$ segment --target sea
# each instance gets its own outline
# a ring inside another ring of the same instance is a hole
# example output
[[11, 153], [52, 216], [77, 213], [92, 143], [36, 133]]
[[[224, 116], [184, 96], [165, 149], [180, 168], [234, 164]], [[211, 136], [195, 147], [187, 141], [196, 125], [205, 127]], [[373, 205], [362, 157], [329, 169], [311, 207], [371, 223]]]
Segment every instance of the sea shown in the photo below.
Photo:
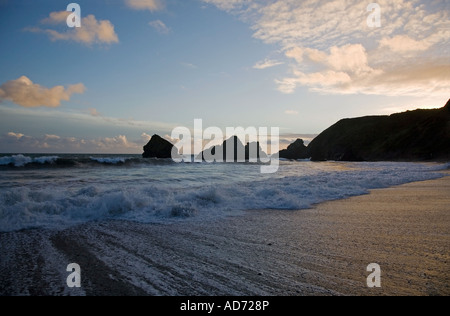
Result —
[[443, 176], [442, 171], [450, 167], [450, 163], [351, 162], [280, 161], [279, 172], [272, 174], [261, 174], [261, 165], [256, 163], [176, 163], [171, 160], [144, 159], [139, 155], [44, 155], [0, 154], [0, 232], [10, 232], [33, 229], [47, 229], [58, 230], [89, 222], [114, 220], [161, 224], [177, 222], [189, 224], [195, 221], [219, 220], [231, 216], [242, 216], [247, 211], [267, 210], [294, 211], [310, 208], [316, 203], [366, 194], [372, 189], [385, 188], [412, 182], [439, 178]]

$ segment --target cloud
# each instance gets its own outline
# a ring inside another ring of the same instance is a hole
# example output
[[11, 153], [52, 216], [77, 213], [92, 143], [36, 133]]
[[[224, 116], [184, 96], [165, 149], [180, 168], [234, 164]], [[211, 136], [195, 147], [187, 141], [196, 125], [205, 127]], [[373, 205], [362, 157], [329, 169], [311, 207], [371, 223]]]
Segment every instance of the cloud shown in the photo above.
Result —
[[165, 23], [160, 20], [157, 20], [149, 22], [149, 25], [155, 29], [158, 33], [163, 34], [167, 34], [171, 32], [170, 28], [165, 25]]
[[349, 73], [362, 74], [375, 71], [369, 65], [368, 60], [368, 56], [365, 48], [360, 44], [355, 44], [353, 45], [347, 45], [340, 47], [333, 46], [330, 50], [330, 54], [326, 56], [326, 60], [327, 66], [333, 70], [338, 71]]
[[56, 24], [66, 23], [67, 19], [71, 13], [72, 12], [66, 11], [60, 11], [56, 12], [51, 12], [48, 17], [42, 20], [41, 23], [46, 24], [51, 24], [58, 25]]
[[91, 145], [98, 147], [101, 151], [116, 150], [133, 149], [139, 148], [140, 151], [142, 146], [139, 145], [128, 141], [127, 137], [123, 135], [120, 135], [115, 137], [109, 138], [98, 139], [89, 141]]
[[115, 135], [119, 129], [120, 133], [140, 142], [145, 142], [141, 137], [143, 132], [154, 134], [164, 135], [171, 132], [173, 128], [181, 125], [178, 123], [169, 123], [154, 121], [142, 121], [130, 119], [125, 119], [103, 116], [92, 116], [89, 111], [83, 110], [78, 111], [66, 109], [51, 109], [43, 108], [38, 111], [29, 108], [4, 106], [0, 105], [0, 117], [7, 118], [0, 125], [0, 135], [15, 130], [17, 125], [25, 126], [20, 133], [31, 135], [50, 134], [59, 134], [61, 122], [64, 122], [64, 130], [65, 134], [76, 135], [87, 138], [98, 137], [105, 137], [111, 135]]
[[[351, 44], [340, 47], [331, 47], [329, 53], [313, 49], [293, 48], [286, 52], [286, 56], [295, 59], [297, 63], [301, 64], [306, 70], [301, 70], [297, 68], [293, 70], [294, 77], [287, 78], [277, 81], [280, 91], [284, 93], [293, 93], [298, 86], [309, 86], [316, 90], [341, 89], [341, 94], [348, 90], [349, 87], [354, 85], [354, 82], [361, 82], [362, 80], [382, 74], [382, 71], [373, 69], [369, 65], [368, 56], [364, 47], [360, 44]], [[312, 71], [315, 70], [319, 69], [321, 71]]]
[[259, 62], [253, 66], [254, 69], [263, 70], [265, 69], [275, 67], [283, 64], [285, 63], [277, 61], [268, 59]]
[[20, 139], [25, 136], [24, 134], [20, 133], [9, 132], [8, 134], [7, 132], [7, 136], [13, 138]]
[[11, 101], [16, 104], [25, 107], [59, 107], [62, 101], [69, 101], [73, 93], [81, 94], [86, 90], [84, 85], [80, 83], [74, 85], [70, 85], [66, 88], [62, 86], [56, 86], [52, 88], [46, 88], [34, 83], [26, 76], [23, 76], [15, 80], [8, 81], [0, 86], [0, 102], [7, 100]]
[[285, 114], [290, 115], [298, 115], [299, 113], [298, 111], [292, 110], [289, 110], [285, 111]]
[[185, 67], [188, 68], [192, 69], [196, 69], [199, 68], [195, 65], [191, 63], [183, 62], [180, 63], [180, 64]]
[[450, 64], [449, 54], [450, 34], [450, 1], [400, 0], [377, 0], [382, 10], [382, 28], [370, 28], [367, 24], [367, 3], [356, 0], [303, 1], [293, 0], [270, 0], [262, 1], [240, 0], [231, 1], [219, 0], [202, 0], [236, 16], [248, 24], [254, 32], [253, 37], [271, 45], [275, 45], [277, 51], [283, 52], [290, 72], [274, 80], [278, 86], [278, 90], [284, 93], [293, 93], [301, 87], [308, 87], [312, 91], [329, 94], [365, 94], [407, 96], [446, 95], [450, 93], [450, 81], [448, 71]]
[[288, 49], [285, 53], [286, 57], [294, 59], [300, 64], [306, 59], [311, 62], [319, 63], [325, 60], [327, 56], [326, 55], [325, 53], [320, 51], [320, 50], [308, 48], [293, 47], [293, 48]]
[[394, 52], [399, 53], [415, 51], [425, 51], [429, 49], [433, 45], [430, 41], [426, 40], [419, 41], [413, 39], [406, 35], [398, 35], [391, 38], [383, 38], [380, 42], [380, 48], [388, 48]]
[[124, 135], [92, 139], [88, 139], [72, 137], [63, 137], [56, 135], [46, 135], [34, 137], [25, 135], [21, 133], [10, 132], [0, 137], [0, 148], [7, 152], [26, 153], [107, 153], [130, 154], [137, 154], [141, 153], [143, 144], [141, 140], [131, 141]]
[[54, 29], [45, 29], [37, 27], [24, 29], [27, 31], [38, 33], [44, 33], [48, 35], [52, 41], [57, 41], [61, 40], [66, 41], [73, 41], [87, 45], [98, 44], [109, 44], [118, 43], [119, 41], [118, 35], [116, 34], [114, 25], [108, 20], [102, 20], [98, 21], [94, 15], [89, 15], [81, 19], [81, 27], [77, 28], [77, 27], [69, 29], [66, 24], [66, 20], [70, 12], [64, 11], [54, 12], [50, 13], [49, 17], [41, 21], [42, 24], [55, 25], [61, 25], [65, 31], [58, 31]]
[[[294, 58], [297, 62], [301, 60], [302, 67], [293, 67], [292, 76], [276, 81], [279, 91], [286, 93], [293, 93], [300, 86], [306, 86], [317, 92], [324, 93], [347, 94], [359, 94], [395, 96], [399, 95], [420, 96], [428, 95], [448, 96], [450, 83], [450, 64], [444, 60], [435, 60], [418, 65], [399, 62], [387, 68], [372, 68], [369, 64], [369, 56], [363, 46], [358, 44], [339, 47], [331, 47], [330, 53], [296, 48], [287, 52], [286, 56]], [[321, 58], [304, 57], [312, 52]]]
[[152, 12], [159, 11], [165, 8], [164, 3], [162, 0], [125, 0], [125, 3], [131, 8], [137, 10], [148, 10]]
[[56, 135], [46, 134], [45, 136], [45, 140], [60, 140], [61, 138], [60, 136]]
[[203, 2], [209, 3], [214, 5], [218, 7], [219, 9], [227, 11], [231, 11], [242, 8], [245, 4], [249, 4], [253, 1], [251, 0], [203, 0]]
[[152, 136], [144, 132], [144, 133], [141, 134], [141, 138], [146, 142], [151, 141], [149, 140], [153, 137]]
[[89, 109], [89, 111], [90, 115], [94, 117], [98, 117], [102, 116], [100, 112], [98, 112], [98, 110], [94, 108], [93, 108]]

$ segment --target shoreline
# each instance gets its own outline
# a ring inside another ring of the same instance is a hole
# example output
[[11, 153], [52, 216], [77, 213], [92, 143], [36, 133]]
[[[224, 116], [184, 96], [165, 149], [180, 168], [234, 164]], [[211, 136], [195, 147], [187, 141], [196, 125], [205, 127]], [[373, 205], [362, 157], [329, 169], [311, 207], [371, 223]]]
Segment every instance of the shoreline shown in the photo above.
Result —
[[[450, 216], [448, 207], [450, 203], [450, 172], [441, 171], [448, 176], [435, 180], [421, 181], [384, 189], [371, 190], [370, 194], [321, 203], [310, 209], [295, 211], [250, 211], [241, 216], [203, 223], [182, 223], [163, 225], [116, 221], [88, 223], [60, 231], [35, 230], [0, 234], [0, 279], [2, 286], [0, 295], [247, 295], [450, 295]], [[371, 263], [378, 263], [382, 270], [382, 289], [368, 289], [366, 285], [366, 267]], [[70, 290], [66, 285], [67, 265], [74, 262], [80, 264], [82, 271], [82, 288]]]

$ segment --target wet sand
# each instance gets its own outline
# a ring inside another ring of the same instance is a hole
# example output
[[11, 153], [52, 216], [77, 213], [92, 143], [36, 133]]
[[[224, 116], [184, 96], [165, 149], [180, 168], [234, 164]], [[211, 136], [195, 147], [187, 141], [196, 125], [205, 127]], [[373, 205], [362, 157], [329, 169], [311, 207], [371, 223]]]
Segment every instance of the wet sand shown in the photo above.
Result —
[[[320, 204], [313, 209], [296, 211], [252, 211], [243, 216], [212, 222], [163, 225], [133, 223], [118, 221], [91, 223], [57, 232], [38, 230], [0, 234], [0, 295], [317, 295], [450, 295], [450, 176], [437, 180], [413, 183], [387, 189], [375, 190], [368, 195]], [[382, 271], [382, 288], [370, 290], [366, 284], [366, 267], [371, 263], [380, 264]], [[66, 287], [67, 265], [73, 262], [80, 264], [82, 285], [79, 290]]]

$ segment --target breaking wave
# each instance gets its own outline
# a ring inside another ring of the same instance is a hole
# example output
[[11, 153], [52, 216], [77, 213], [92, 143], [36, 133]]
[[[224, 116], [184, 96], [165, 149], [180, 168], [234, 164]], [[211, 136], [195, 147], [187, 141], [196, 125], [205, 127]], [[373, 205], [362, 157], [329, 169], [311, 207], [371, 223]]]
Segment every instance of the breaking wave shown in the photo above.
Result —
[[137, 155], [126, 157], [121, 156], [119, 157], [95, 157], [87, 155], [76, 155], [72, 156], [68, 155], [60, 156], [39, 156], [35, 155], [31, 156], [21, 155], [15, 155], [0, 157], [0, 167], [5, 168], [29, 168], [27, 169], [36, 168], [51, 168], [90, 167], [94, 167], [98, 165], [115, 166], [127, 166], [132, 165], [153, 164], [157, 163], [161, 164], [173, 162], [169, 159], [144, 159]]
[[[296, 210], [308, 208], [317, 203], [368, 193], [369, 189], [384, 188], [411, 182], [438, 178], [443, 176], [436, 171], [446, 169], [449, 165], [435, 164], [392, 163], [336, 163], [333, 170], [329, 166], [307, 162], [293, 162], [282, 166], [279, 176], [256, 180], [234, 181], [238, 174], [248, 172], [245, 165], [210, 166], [210, 168], [229, 168], [226, 181], [218, 182], [211, 173], [211, 169], [205, 170], [203, 166], [193, 166], [197, 178], [203, 173], [211, 180], [195, 186], [181, 178], [183, 168], [179, 168], [179, 176], [173, 176], [168, 184], [160, 185], [149, 180], [136, 183], [132, 177], [125, 181], [100, 181], [88, 184], [81, 182], [77, 185], [70, 181], [54, 184], [50, 183], [40, 186], [27, 185], [0, 189], [0, 231], [5, 232], [33, 228], [57, 229], [86, 222], [111, 219], [136, 221], [146, 223], [215, 219], [225, 216], [241, 214], [242, 211], [267, 209], [284, 210]], [[13, 158], [12, 162], [17, 166], [33, 163], [51, 164], [57, 162], [57, 157], [27, 158], [22, 156]], [[163, 166], [147, 170], [149, 177], [157, 171], [163, 176], [174, 166]], [[120, 160], [101, 160], [94, 163], [116, 164], [125, 163]], [[1, 163], [12, 163], [2, 158]]]
[[14, 156], [4, 157], [0, 157], [0, 166], [23, 167], [27, 165], [34, 164], [38, 164], [42, 165], [47, 164], [53, 164], [60, 158], [56, 156], [49, 156], [39, 157], [33, 158], [22, 155], [12, 155]]

